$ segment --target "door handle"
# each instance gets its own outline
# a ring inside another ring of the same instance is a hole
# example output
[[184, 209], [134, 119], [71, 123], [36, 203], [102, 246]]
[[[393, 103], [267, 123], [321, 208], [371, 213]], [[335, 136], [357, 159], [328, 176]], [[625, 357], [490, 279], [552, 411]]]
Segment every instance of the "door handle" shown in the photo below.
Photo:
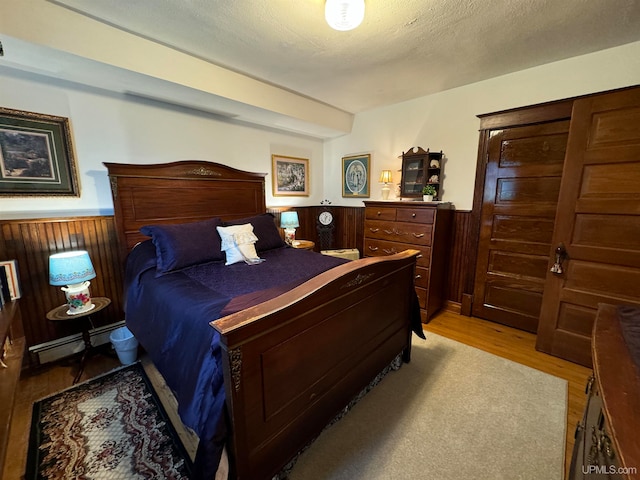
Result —
[[565, 259], [566, 259], [567, 255], [566, 250], [564, 244], [560, 243], [555, 250], [555, 261], [550, 270], [550, 272], [559, 275], [563, 273], [563, 269], [562, 264]]

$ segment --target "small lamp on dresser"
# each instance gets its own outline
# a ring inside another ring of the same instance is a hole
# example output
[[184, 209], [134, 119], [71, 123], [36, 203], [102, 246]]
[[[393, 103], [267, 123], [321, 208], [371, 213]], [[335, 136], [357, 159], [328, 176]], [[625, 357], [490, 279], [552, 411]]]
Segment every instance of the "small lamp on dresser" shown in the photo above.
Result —
[[389, 197], [390, 189], [389, 184], [393, 182], [392, 178], [392, 174], [391, 170], [382, 170], [381, 173], [379, 183], [383, 184], [382, 191], [382, 199], [387, 200]]
[[70, 251], [61, 253], [54, 254], [49, 257], [49, 284], [56, 286], [61, 286], [66, 296], [68, 308], [67, 314], [72, 315], [88, 312], [96, 306], [91, 301], [89, 290], [90, 280], [96, 277], [96, 274], [87, 251]]
[[292, 245], [295, 238], [295, 229], [299, 227], [299, 222], [298, 215], [296, 211], [286, 211], [281, 213], [281, 222], [280, 226], [284, 229], [285, 238], [285, 242], [290, 245]]

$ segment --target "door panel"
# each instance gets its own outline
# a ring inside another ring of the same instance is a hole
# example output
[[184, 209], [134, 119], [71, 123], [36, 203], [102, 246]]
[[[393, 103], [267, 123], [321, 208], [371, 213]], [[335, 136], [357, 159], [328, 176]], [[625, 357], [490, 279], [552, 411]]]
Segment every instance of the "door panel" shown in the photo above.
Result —
[[473, 315], [533, 332], [537, 330], [545, 278], [553, 231], [569, 128], [569, 120], [558, 120], [532, 125], [498, 129], [486, 132], [487, 152], [483, 202], [480, 215], [481, 219], [472, 311]]
[[[553, 245], [565, 244], [567, 254], [561, 274], [547, 272], [537, 342], [538, 349], [587, 366], [591, 366], [590, 337], [598, 302], [640, 304], [640, 89], [637, 88], [575, 100], [555, 228], [553, 235]], [[549, 259], [548, 268], [552, 265], [554, 259]]]

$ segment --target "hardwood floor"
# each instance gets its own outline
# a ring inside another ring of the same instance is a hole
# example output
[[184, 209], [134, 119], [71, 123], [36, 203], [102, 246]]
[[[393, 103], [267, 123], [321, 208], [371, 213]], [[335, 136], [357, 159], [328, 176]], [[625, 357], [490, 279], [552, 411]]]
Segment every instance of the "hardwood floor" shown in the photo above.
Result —
[[[573, 445], [573, 435], [576, 425], [581, 418], [585, 403], [584, 386], [592, 370], [534, 350], [536, 335], [476, 318], [463, 316], [447, 311], [443, 311], [434, 317], [429, 324], [425, 326], [425, 330], [475, 347], [567, 380], [569, 387], [567, 421], [567, 440], [565, 454], [566, 465], [568, 465]], [[25, 469], [32, 407], [33, 402], [51, 394], [70, 387], [77, 369], [77, 359], [72, 358], [56, 364], [44, 367], [28, 375], [24, 375], [20, 380], [11, 428], [9, 445], [3, 479], [8, 480], [21, 479]], [[89, 359], [81, 381], [111, 370], [119, 365], [118, 359], [112, 356], [99, 354]]]

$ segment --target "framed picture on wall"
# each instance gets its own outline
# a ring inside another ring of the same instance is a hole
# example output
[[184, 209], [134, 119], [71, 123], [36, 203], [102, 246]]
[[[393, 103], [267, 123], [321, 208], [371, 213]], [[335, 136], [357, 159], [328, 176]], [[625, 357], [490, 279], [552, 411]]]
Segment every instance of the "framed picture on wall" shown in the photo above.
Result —
[[371, 158], [370, 154], [365, 154], [361, 155], [342, 157], [342, 197], [349, 198], [355, 197], [370, 198], [370, 168]]
[[0, 196], [80, 196], [73, 148], [72, 144], [69, 120], [63, 117], [4, 108], [0, 107]]
[[309, 196], [309, 159], [277, 155], [273, 154], [272, 159], [273, 196]]

